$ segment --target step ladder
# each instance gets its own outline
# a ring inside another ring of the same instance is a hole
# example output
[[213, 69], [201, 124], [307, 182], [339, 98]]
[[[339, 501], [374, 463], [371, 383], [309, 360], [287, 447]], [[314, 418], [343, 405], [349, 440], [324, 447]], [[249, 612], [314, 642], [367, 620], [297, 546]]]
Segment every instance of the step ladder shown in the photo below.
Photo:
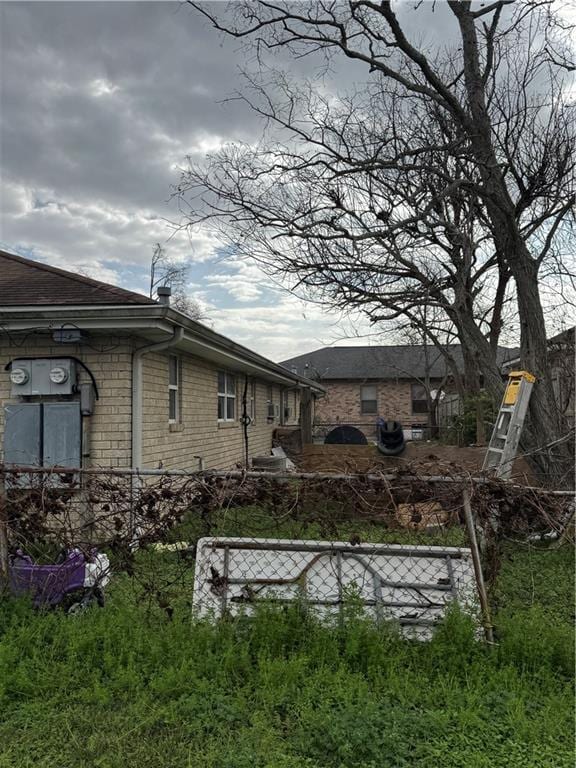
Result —
[[509, 379], [483, 464], [483, 471], [491, 472], [497, 477], [504, 479], [509, 479], [512, 471], [512, 467], [517, 451], [535, 377], [526, 371], [514, 371], [509, 373]]

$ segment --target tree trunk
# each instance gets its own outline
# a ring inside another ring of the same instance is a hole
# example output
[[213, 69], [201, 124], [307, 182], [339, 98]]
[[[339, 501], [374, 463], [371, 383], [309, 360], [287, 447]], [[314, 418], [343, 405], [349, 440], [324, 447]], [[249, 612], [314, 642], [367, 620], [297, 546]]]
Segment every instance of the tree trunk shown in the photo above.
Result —
[[[460, 25], [463, 47], [464, 75], [471, 117], [465, 125], [480, 171], [485, 191], [486, 206], [492, 222], [495, 244], [516, 283], [517, 297], [521, 331], [521, 365], [537, 378], [530, 403], [530, 420], [523, 433], [522, 448], [530, 451], [529, 458], [549, 483], [566, 482], [572, 463], [571, 451], [567, 442], [560, 442], [567, 432], [555, 403], [550, 373], [547, 363], [547, 343], [544, 316], [538, 288], [538, 269], [518, 228], [513, 201], [510, 197], [492, 142], [490, 121], [485, 101], [485, 90], [478, 54], [479, 49], [474, 18], [467, 5], [452, 1], [451, 5]], [[553, 442], [555, 451], [547, 449]]]

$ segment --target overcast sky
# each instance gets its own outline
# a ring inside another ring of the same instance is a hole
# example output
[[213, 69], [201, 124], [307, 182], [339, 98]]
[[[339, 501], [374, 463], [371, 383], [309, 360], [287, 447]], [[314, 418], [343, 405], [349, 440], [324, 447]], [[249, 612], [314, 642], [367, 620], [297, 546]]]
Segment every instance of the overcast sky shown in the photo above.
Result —
[[342, 327], [312, 304], [303, 304], [271, 286], [253, 266], [223, 263], [217, 244], [201, 233], [191, 241], [184, 235], [174, 237], [166, 222], [177, 215], [169, 195], [186, 155], [202, 156], [225, 141], [254, 139], [261, 131], [255, 117], [238, 103], [220, 104], [239, 84], [238, 66], [245, 61], [234, 45], [220, 38], [188, 7], [175, 3], [55, 3], [1, 2], [1, 156], [2, 185], [0, 242], [7, 250], [140, 291], [146, 292], [148, 265], [155, 241], [165, 244], [168, 253], [191, 262], [189, 292], [203, 303], [213, 328], [258, 351], [278, 360], [322, 346], [351, 331], [348, 324]]
[[[218, 244], [200, 233], [190, 241], [185, 235], [174, 236], [166, 221], [175, 219], [176, 211], [169, 198], [185, 156], [201, 157], [226, 141], [255, 139], [262, 129], [254, 115], [239, 102], [220, 103], [240, 85], [239, 67], [246, 64], [235, 43], [218, 36], [190, 7], [170, 2], [35, 2], [0, 2], [1, 40], [0, 162], [2, 175], [0, 243], [7, 250], [145, 292], [148, 266], [154, 244], [161, 241], [171, 255], [191, 262], [189, 292], [202, 303], [215, 329], [278, 361], [320, 347], [353, 332], [350, 321], [342, 325], [315, 306], [299, 302], [268, 283], [254, 266], [226, 263], [218, 252]], [[447, 35], [445, 15], [425, 8], [419, 11], [418, 24], [426, 35]], [[348, 68], [344, 79], [354, 80], [354, 72]]]

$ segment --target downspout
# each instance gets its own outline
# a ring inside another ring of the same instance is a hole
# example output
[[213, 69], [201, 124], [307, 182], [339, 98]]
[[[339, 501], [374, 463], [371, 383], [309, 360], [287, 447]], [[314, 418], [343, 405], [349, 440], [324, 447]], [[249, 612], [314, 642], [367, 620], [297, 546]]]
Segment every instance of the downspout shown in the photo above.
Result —
[[242, 414], [241, 421], [243, 432], [244, 449], [245, 459], [245, 465], [248, 470], [249, 467], [249, 442], [248, 427], [251, 422], [251, 419], [247, 411], [247, 397], [249, 378], [247, 373], [245, 377], [242, 401]]
[[132, 423], [131, 446], [131, 467], [140, 470], [142, 461], [142, 421], [143, 399], [142, 372], [142, 360], [144, 355], [169, 349], [179, 343], [184, 338], [184, 327], [177, 327], [170, 339], [139, 348], [133, 353], [132, 360]]

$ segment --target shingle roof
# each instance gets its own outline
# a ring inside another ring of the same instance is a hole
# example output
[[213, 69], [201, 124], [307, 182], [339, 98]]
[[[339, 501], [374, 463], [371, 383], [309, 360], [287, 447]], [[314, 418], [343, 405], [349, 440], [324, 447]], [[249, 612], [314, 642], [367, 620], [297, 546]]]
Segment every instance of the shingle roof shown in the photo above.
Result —
[[127, 290], [102, 282], [9, 253], [0, 250], [0, 306], [92, 305], [121, 305], [156, 304], [156, 302], [141, 294]]
[[548, 345], [561, 345], [565, 344], [572, 345], [575, 343], [576, 327], [573, 327], [566, 329], [563, 331], [548, 339]]
[[[428, 368], [430, 377], [441, 378], [446, 374], [446, 363], [439, 351], [432, 347], [427, 347], [428, 363], [426, 358], [425, 349], [423, 345], [397, 345], [393, 346], [377, 346], [327, 347], [283, 361], [281, 365], [292, 371], [304, 376], [321, 381], [351, 379], [357, 380], [376, 379], [423, 378]], [[463, 372], [463, 357], [460, 345], [450, 345], [448, 348], [455, 359], [459, 369]], [[498, 348], [498, 361], [503, 362], [518, 350], [503, 347]]]

